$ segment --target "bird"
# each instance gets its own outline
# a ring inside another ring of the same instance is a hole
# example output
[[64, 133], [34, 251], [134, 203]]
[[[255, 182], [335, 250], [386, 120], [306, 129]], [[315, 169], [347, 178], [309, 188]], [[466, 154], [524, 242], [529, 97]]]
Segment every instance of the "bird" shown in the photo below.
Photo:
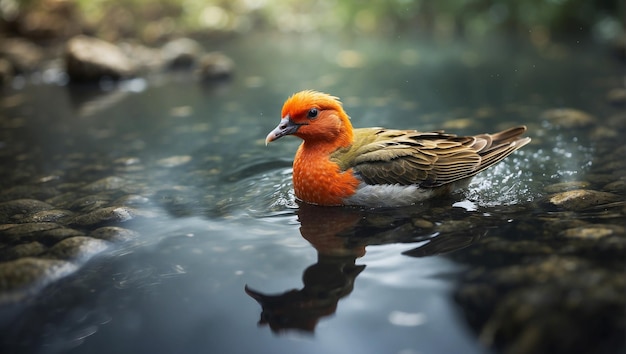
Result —
[[295, 198], [305, 203], [326, 206], [395, 207], [414, 205], [428, 199], [446, 195], [457, 189], [466, 187], [473, 176], [499, 162], [512, 153], [530, 142], [530, 137], [520, 137], [527, 130], [526, 126], [520, 125], [496, 133], [467, 136], [459, 136], [441, 131], [422, 132], [415, 130], [388, 129], [380, 127], [354, 128], [339, 98], [313, 89], [293, 93], [283, 104], [280, 123], [265, 137], [266, 145], [285, 136], [292, 135], [303, 140], [295, 154], [292, 177]]

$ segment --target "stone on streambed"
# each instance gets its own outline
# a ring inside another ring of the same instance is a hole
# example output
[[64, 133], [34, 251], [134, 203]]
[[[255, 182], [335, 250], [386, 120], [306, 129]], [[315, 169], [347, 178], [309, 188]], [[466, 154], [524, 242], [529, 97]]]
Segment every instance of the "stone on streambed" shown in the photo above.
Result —
[[96, 38], [80, 35], [69, 40], [66, 46], [65, 55], [66, 70], [71, 80], [76, 81], [97, 81], [103, 78], [118, 79], [136, 76], [137, 70], [133, 63], [124, 53], [119, 47], [111, 43]]
[[589, 114], [580, 110], [569, 108], [560, 108], [558, 109], [552, 109], [544, 111], [542, 115], [542, 118], [549, 121], [553, 124], [565, 128], [581, 128], [589, 126], [596, 122], [596, 118]]
[[45, 232], [55, 229], [62, 228], [62, 226], [56, 223], [46, 222], [40, 223], [9, 224], [1, 225], [0, 232], [0, 237], [4, 242], [13, 243], [23, 243], [34, 239], [41, 236]]
[[122, 223], [134, 219], [138, 214], [137, 210], [132, 208], [121, 206], [113, 206], [95, 210], [86, 214], [75, 217], [70, 224], [82, 226], [91, 226], [109, 223]]
[[90, 236], [97, 239], [100, 239], [112, 242], [125, 242], [130, 241], [135, 239], [140, 235], [136, 232], [128, 229], [112, 226], [98, 228], [92, 232], [91, 232]]
[[15, 246], [11, 247], [7, 247], [0, 250], [0, 261], [8, 261], [26, 257], [33, 257], [38, 256], [46, 252], [48, 248], [40, 242], [35, 241], [23, 244], [19, 244]]
[[110, 246], [109, 242], [102, 240], [84, 236], [77, 236], [65, 239], [59, 242], [51, 248], [49, 250], [46, 254], [47, 257], [69, 260], [76, 262], [85, 262], [94, 256], [105, 250]]
[[0, 304], [4, 304], [18, 301], [27, 296], [34, 294], [47, 285], [59, 279], [72, 273], [77, 269], [77, 265], [67, 261], [51, 259], [44, 259], [27, 257], [12, 261], [0, 263]]
[[12, 217], [16, 215], [28, 215], [45, 210], [55, 209], [52, 205], [42, 202], [38, 200], [30, 199], [17, 199], [19, 200], [14, 200], [0, 203], [0, 223], [9, 221], [8, 220]]
[[616, 194], [591, 190], [581, 189], [576, 189], [552, 195], [548, 197], [548, 203], [560, 208], [576, 211], [584, 210], [590, 207], [612, 203], [622, 200], [622, 198]]
[[50, 210], [44, 210], [33, 214], [27, 217], [17, 220], [21, 223], [29, 223], [52, 222], [61, 222], [65, 219], [67, 219], [74, 215], [74, 213], [68, 210], [56, 209]]
[[560, 233], [560, 236], [567, 238], [577, 239], [592, 240], [596, 240], [610, 236], [617, 235], [624, 235], [625, 231], [624, 227], [618, 225], [606, 224], [595, 224], [572, 228], [570, 228], [565, 230]]
[[568, 181], [566, 182], [562, 182], [549, 185], [544, 187], [544, 191], [548, 193], [556, 193], [561, 192], [578, 189], [584, 189], [589, 187], [590, 183], [585, 181]]

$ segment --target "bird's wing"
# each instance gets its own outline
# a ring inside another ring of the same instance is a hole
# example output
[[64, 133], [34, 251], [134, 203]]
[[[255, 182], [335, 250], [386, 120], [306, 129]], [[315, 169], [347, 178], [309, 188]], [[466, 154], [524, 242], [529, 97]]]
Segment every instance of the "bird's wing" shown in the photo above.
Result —
[[516, 144], [519, 135], [525, 131], [525, 127], [517, 127], [493, 135], [485, 134], [474, 136], [458, 136], [441, 132], [443, 131], [425, 133], [411, 130], [391, 130], [379, 128], [355, 129], [355, 143], [348, 149], [337, 152], [335, 158], [343, 161], [343, 169], [350, 168], [368, 184], [395, 184], [408, 185], [415, 184], [425, 187], [436, 187], [470, 177], [499, 161], [526, 143]]

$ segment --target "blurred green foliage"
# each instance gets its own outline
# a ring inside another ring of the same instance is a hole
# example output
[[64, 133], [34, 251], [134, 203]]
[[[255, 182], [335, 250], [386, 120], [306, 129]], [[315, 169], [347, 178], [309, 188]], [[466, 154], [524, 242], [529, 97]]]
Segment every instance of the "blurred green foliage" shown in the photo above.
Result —
[[0, 12], [4, 20], [36, 8], [55, 3], [71, 3], [80, 14], [80, 18], [88, 27], [105, 36], [136, 36], [150, 40], [180, 32], [237, 32], [242, 33], [259, 30], [273, 30], [293, 32], [338, 32], [373, 35], [385, 35], [410, 31], [443, 36], [463, 35], [468, 36], [478, 36], [497, 31], [524, 33], [535, 30], [551, 34], [589, 34], [605, 38], [615, 37], [623, 33], [624, 0], [441, 0], [437, 1], [417, 0], [314, 0], [310, 1], [294, 0], [21, 0], [0, 0]]

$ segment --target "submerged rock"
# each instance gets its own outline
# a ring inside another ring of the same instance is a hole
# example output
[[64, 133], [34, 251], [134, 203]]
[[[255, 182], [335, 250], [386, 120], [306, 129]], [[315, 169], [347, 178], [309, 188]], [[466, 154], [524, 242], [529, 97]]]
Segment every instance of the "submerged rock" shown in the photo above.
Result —
[[590, 207], [615, 202], [621, 200], [621, 197], [612, 193], [581, 189], [577, 189], [552, 195], [548, 198], [548, 202], [553, 205], [564, 209], [577, 211], [586, 209]]
[[63, 260], [45, 259], [27, 257], [12, 261], [0, 263], [0, 304], [15, 302], [20, 300], [27, 296], [34, 294], [47, 285], [57, 280], [74, 272], [78, 267], [74, 264]]
[[134, 219], [138, 212], [134, 209], [122, 206], [118, 207], [114, 206], [98, 209], [97, 209], [87, 214], [76, 217], [71, 223], [72, 224], [83, 226], [89, 226], [110, 223], [116, 223], [125, 222]]
[[71, 80], [76, 81], [97, 81], [103, 78], [118, 79], [135, 76], [138, 71], [130, 59], [126, 56], [120, 48], [113, 44], [96, 38], [80, 35], [69, 40], [66, 46], [65, 56], [66, 70]]
[[102, 240], [84, 236], [78, 236], [65, 239], [59, 242], [48, 251], [46, 256], [61, 259], [70, 260], [76, 262], [84, 262], [105, 250], [110, 246], [109, 242]]
[[30, 199], [20, 199], [16, 200], [0, 203], [0, 222], [6, 222], [10, 218], [18, 214], [24, 215], [28, 215], [45, 210], [49, 210], [54, 208], [53, 206], [47, 203], [42, 202], [38, 200]]
[[91, 232], [90, 236], [95, 238], [104, 240], [112, 242], [126, 242], [137, 238], [140, 235], [136, 232], [128, 229], [112, 226], [107, 227], [102, 227], [95, 230]]
[[559, 109], [551, 109], [543, 112], [542, 118], [547, 120], [556, 125], [566, 128], [579, 128], [586, 127], [596, 122], [596, 118], [589, 114], [580, 110], [569, 108], [561, 108]]

